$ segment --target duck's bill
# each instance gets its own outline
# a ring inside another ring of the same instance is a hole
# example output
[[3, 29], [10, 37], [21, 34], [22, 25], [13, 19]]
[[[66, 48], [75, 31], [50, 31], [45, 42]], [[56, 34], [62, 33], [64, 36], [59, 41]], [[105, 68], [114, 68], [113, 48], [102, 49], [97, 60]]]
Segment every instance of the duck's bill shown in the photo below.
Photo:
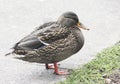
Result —
[[91, 30], [87, 28], [83, 25], [84, 24], [79, 23], [78, 22], [77, 26], [82, 29], [87, 30]]

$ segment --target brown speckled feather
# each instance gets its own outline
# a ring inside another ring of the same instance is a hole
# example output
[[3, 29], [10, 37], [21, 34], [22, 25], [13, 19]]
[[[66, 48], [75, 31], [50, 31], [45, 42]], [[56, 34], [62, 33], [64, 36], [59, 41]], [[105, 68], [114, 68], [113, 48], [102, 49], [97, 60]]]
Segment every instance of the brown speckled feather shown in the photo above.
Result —
[[41, 26], [34, 31], [32, 33], [21, 40], [14, 46], [14, 53], [15, 53], [19, 55], [25, 55], [17, 58], [20, 59], [31, 62], [44, 63], [52, 63], [61, 61], [69, 57], [79, 51], [82, 47], [84, 43], [84, 39], [80, 29], [78, 28], [71, 28], [73, 27], [67, 28], [57, 24], [54, 22], [49, 22], [51, 23], [46, 23]]

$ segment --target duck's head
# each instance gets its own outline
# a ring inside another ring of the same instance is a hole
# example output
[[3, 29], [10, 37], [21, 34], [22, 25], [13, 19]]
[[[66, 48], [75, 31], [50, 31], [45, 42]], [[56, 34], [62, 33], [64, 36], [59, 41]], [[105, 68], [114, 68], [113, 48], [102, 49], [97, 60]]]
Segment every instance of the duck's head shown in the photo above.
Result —
[[58, 18], [57, 23], [67, 27], [76, 27], [76, 26], [83, 29], [88, 30], [90, 29], [85, 28], [85, 26], [81, 23], [80, 23], [77, 15], [73, 12], [67, 12], [63, 14]]

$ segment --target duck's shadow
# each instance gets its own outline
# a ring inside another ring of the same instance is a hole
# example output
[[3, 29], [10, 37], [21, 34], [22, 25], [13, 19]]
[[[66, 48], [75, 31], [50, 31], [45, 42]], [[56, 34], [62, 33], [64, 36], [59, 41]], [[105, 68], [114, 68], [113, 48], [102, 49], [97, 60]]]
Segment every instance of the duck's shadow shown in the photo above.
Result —
[[[55, 81], [53, 82], [57, 81], [55, 82], [63, 80], [70, 75], [57, 75], [55, 74], [53, 69], [48, 69], [48, 70], [43, 67], [42, 70], [40, 67], [40, 69], [36, 71], [32, 71], [32, 74], [28, 76], [35, 80], [44, 81], [48, 81], [50, 82]], [[63, 68], [60, 67], [59, 70], [62, 70], [65, 71], [69, 69]], [[71, 71], [70, 69], [69, 71]]]
[[[2, 70], [4, 71], [2, 72], [6, 72], [4, 75], [8, 76], [8, 74], [12, 77], [7, 77], [10, 78], [12, 80], [23, 82], [26, 82], [26, 84], [33, 84], [30, 82], [34, 82], [36, 84], [40, 84], [38, 83], [43, 84], [54, 84], [56, 82], [64, 80], [64, 78], [65, 78], [70, 75], [58, 75], [54, 74], [54, 70], [53, 69], [49, 69], [47, 70], [46, 71], [45, 66], [44, 64], [32, 63], [25, 62], [23, 61], [10, 58], [11, 59], [7, 58], [9, 59], [5, 58], [7, 59], [2, 59], [1, 64], [2, 66], [2, 63], [6, 65], [7, 68], [9, 68], [9, 70], [6, 70], [6, 69], [4, 66]], [[68, 69], [64, 68], [59, 67], [59, 70], [66, 70]], [[6, 80], [8, 79], [6, 78], [5, 78]]]

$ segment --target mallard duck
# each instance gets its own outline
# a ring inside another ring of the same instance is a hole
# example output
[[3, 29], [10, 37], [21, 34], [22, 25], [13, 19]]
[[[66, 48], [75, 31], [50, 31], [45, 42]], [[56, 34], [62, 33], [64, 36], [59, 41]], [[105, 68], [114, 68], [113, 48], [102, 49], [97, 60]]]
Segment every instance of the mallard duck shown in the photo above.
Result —
[[43, 63], [46, 65], [46, 69], [48, 69], [50, 68], [49, 64], [52, 63], [53, 63], [54, 68], [54, 72], [59, 75], [62, 74], [67, 74], [63, 71], [59, 71], [58, 68], [57, 62], [61, 61], [71, 56], [79, 51], [83, 46], [84, 42], [84, 38], [82, 33], [80, 29], [81, 28], [86, 30], [90, 30], [86, 28], [85, 27], [82, 23], [80, 23], [77, 15], [73, 12], [66, 12], [60, 16], [56, 22], [49, 22], [44, 24], [39, 27], [34, 31], [15, 44], [16, 45], [12, 48], [14, 49], [12, 53], [14, 53], [18, 55], [23, 55], [25, 56], [20, 56], [15, 58], [30, 62]]

